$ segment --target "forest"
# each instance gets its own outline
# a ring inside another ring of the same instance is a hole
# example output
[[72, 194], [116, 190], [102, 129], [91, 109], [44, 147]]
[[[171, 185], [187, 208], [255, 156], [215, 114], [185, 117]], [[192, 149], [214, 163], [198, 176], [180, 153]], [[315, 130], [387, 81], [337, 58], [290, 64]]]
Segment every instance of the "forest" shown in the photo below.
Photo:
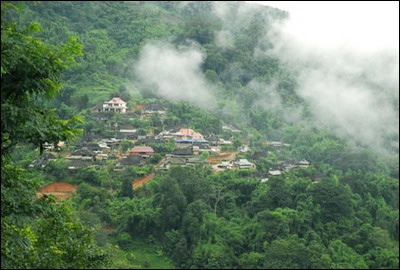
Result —
[[[353, 85], [368, 87], [382, 104], [394, 109], [394, 122], [371, 119], [337, 121], [319, 116], [308, 96], [302, 94], [301, 72], [319, 66], [313, 62], [293, 66], [273, 53], [279, 38], [274, 27], [288, 19], [288, 12], [275, 8], [242, 2], [111, 1], [1, 1], [1, 269], [221, 269], [399, 269], [399, 182], [398, 85], [379, 84], [365, 72], [348, 74]], [[343, 122], [352, 127], [345, 130]]]

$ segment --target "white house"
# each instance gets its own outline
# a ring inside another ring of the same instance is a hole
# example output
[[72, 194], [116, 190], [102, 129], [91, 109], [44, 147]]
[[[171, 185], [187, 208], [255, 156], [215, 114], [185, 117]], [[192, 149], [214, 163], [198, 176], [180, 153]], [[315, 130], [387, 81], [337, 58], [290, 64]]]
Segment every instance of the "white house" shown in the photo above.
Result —
[[110, 101], [103, 103], [101, 108], [100, 111], [107, 112], [115, 112], [126, 113], [128, 108], [127, 105], [127, 103], [120, 98], [119, 97], [115, 97], [110, 100]]

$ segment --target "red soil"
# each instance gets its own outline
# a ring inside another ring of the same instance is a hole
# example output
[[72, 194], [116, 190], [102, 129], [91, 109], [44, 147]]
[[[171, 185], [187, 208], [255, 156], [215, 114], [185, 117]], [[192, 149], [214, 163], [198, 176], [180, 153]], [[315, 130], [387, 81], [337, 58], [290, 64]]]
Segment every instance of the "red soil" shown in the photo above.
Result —
[[209, 163], [212, 164], [217, 164], [224, 160], [227, 160], [232, 161], [236, 159], [236, 154], [239, 152], [234, 151], [232, 152], [225, 152], [221, 153], [217, 156], [210, 156], [209, 159]]
[[77, 185], [68, 183], [66, 182], [56, 182], [39, 189], [38, 192], [40, 193], [59, 192], [65, 193], [67, 192], [71, 192], [76, 193], [77, 191]]
[[132, 181], [132, 185], [133, 189], [135, 189], [142, 186], [145, 183], [149, 182], [155, 175], [156, 174], [152, 173], [146, 176]]
[[64, 182], [56, 182], [41, 188], [37, 190], [37, 197], [39, 198], [43, 196], [43, 194], [49, 194], [53, 195], [58, 198], [71, 198], [73, 194], [77, 192], [77, 185], [71, 184]]

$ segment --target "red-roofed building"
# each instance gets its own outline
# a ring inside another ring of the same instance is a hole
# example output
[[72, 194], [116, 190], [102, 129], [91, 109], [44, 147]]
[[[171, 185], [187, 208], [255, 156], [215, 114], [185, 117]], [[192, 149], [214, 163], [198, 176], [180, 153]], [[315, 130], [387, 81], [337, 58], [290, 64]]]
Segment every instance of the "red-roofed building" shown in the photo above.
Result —
[[119, 97], [115, 97], [110, 100], [110, 101], [103, 103], [101, 110], [101, 111], [108, 112], [115, 112], [126, 113], [128, 108], [126, 105], [127, 103], [120, 98]]
[[184, 140], [204, 140], [204, 136], [200, 133], [196, 132], [191, 129], [187, 129], [182, 128], [179, 132], [175, 133], [175, 139]]
[[146, 146], [136, 146], [129, 150], [129, 154], [132, 155], [138, 155], [144, 157], [152, 157], [150, 156], [154, 155], [154, 151], [152, 147]]

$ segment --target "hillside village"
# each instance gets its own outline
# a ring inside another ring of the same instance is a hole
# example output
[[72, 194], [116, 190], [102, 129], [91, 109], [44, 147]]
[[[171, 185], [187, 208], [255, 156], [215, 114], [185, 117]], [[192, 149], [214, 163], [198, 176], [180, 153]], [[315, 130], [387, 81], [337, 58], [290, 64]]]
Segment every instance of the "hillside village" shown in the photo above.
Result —
[[[301, 11], [312, 23], [290, 31], [285, 26], [302, 16], [296, 9], [290, 10], [241, 1], [118, 1], [3, 1], [2, 5], [1, 164], [1, 269], [399, 269], [399, 192], [398, 73], [398, 52], [392, 48], [366, 51], [350, 42], [334, 46], [343, 36], [343, 31], [325, 31], [324, 43], [305, 41], [322, 39], [318, 33], [313, 40], [309, 26], [324, 25], [324, 16], [336, 9], [351, 16], [349, 21], [327, 19], [333, 30], [344, 25], [354, 33], [369, 29], [367, 24], [353, 25], [364, 17], [373, 18], [388, 14], [375, 7], [368, 14], [366, 8], [346, 5], [329, 6], [329, 10], [302, 5]], [[374, 32], [368, 31], [369, 39], [381, 41]]]
[[[133, 108], [128, 106], [126, 102], [117, 96], [113, 98], [91, 109], [90, 118], [98, 124], [97, 129], [102, 132], [85, 132], [81, 140], [68, 144], [60, 142], [55, 146], [48, 144], [44, 146], [46, 153], [31, 163], [29, 167], [45, 168], [48, 163], [59, 159], [67, 161], [67, 169], [72, 176], [82, 168], [94, 168], [99, 170], [112, 164], [115, 172], [120, 172], [130, 167], [141, 167], [150, 166], [152, 171], [168, 171], [173, 166], [196, 166], [209, 167], [216, 173], [229, 170], [256, 170], [256, 164], [257, 156], [267, 156], [272, 152], [284, 148], [290, 147], [290, 145], [279, 141], [266, 142], [271, 150], [264, 153], [254, 153], [248, 143], [234, 147], [234, 136], [242, 131], [228, 125], [222, 126], [222, 130], [234, 135], [228, 138], [222, 134], [214, 134], [204, 135], [192, 129], [182, 126], [169, 127], [165, 125], [158, 134], [153, 128], [144, 134], [142, 130], [130, 124], [124, 124], [134, 119], [150, 120], [155, 116], [163, 120], [168, 111], [167, 107], [160, 103], [140, 104]], [[297, 168], [306, 168], [311, 164], [306, 160], [276, 160], [267, 172], [260, 176], [260, 181], [265, 182], [270, 177], [275, 177]]]

